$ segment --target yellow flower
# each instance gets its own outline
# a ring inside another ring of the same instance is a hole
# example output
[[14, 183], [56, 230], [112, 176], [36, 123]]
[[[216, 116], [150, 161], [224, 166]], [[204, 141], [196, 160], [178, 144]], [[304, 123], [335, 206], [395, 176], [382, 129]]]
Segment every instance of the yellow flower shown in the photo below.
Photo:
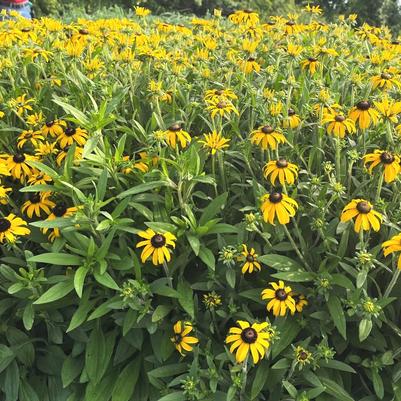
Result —
[[164, 136], [164, 138], [169, 146], [174, 149], [175, 149], [178, 142], [180, 144], [181, 148], [184, 148], [188, 146], [188, 145], [191, 141], [191, 137], [188, 132], [184, 131], [179, 124], [174, 124], [168, 128], [169, 129], [163, 132]]
[[401, 88], [401, 83], [391, 74], [387, 72], [372, 77], [371, 80], [373, 86], [373, 90], [377, 88], [387, 90], [391, 89], [395, 87], [399, 89]]
[[44, 173], [34, 170], [34, 171], [30, 177], [28, 178], [27, 183], [30, 185], [45, 185], [49, 182], [52, 182], [52, 178]]
[[208, 105], [206, 109], [211, 112], [211, 117], [213, 118], [218, 114], [222, 117], [226, 117], [228, 118], [230, 113], [233, 112], [237, 115], [239, 116], [239, 112], [238, 111], [232, 103], [227, 99], [222, 100], [214, 98], [209, 101], [208, 100], [209, 107]]
[[270, 300], [266, 306], [268, 311], [273, 310], [273, 316], [285, 316], [287, 312], [287, 308], [291, 312], [295, 312], [295, 301], [291, 295], [292, 291], [291, 287], [285, 285], [283, 281], [279, 279], [279, 283], [271, 282], [269, 283], [272, 288], [268, 288], [263, 290], [261, 294], [263, 300]]
[[317, 68], [320, 64], [320, 63], [317, 58], [311, 57], [310, 57], [302, 61], [301, 62], [300, 64], [302, 68], [304, 70], [308, 69], [311, 74], [313, 74], [316, 72]]
[[21, 212], [26, 214], [31, 219], [34, 213], [39, 218], [42, 210], [48, 215], [52, 214], [52, 210], [56, 205], [54, 202], [47, 198], [52, 194], [47, 192], [44, 193], [30, 193], [29, 198], [21, 207]]
[[83, 146], [86, 142], [88, 137], [88, 133], [85, 130], [78, 127], [77, 128], [73, 127], [68, 127], [58, 136], [57, 140], [60, 144], [61, 149], [62, 148], [67, 148], [65, 147], [70, 146], [74, 143], [75, 143], [80, 146]]
[[135, 10], [135, 14], [138, 16], [145, 17], [151, 14], [151, 10], [148, 9], [144, 7], [135, 6], [134, 8]]
[[145, 263], [148, 258], [152, 256], [152, 261], [153, 265], [158, 265], [162, 264], [166, 260], [168, 263], [171, 259], [171, 255], [168, 246], [175, 248], [176, 237], [172, 234], [168, 232], [162, 233], [158, 233], [149, 228], [145, 231], [139, 232], [138, 235], [142, 238], [144, 238], [144, 240], [137, 243], [136, 248], [141, 247], [145, 247], [142, 251], [141, 256], [142, 263]]
[[287, 50], [286, 48], [287, 54], [288, 54], [293, 57], [296, 57], [300, 55], [304, 49], [302, 46], [296, 45], [292, 43], [288, 43], [287, 46]]
[[[59, 167], [62, 164], [64, 160], [67, 156], [70, 146], [66, 146], [59, 151], [56, 158], [56, 162]], [[82, 158], [83, 152], [84, 147], [75, 146], [74, 155], [73, 157], [76, 164], [79, 164], [79, 162]]]
[[358, 234], [362, 230], [366, 231], [371, 229], [372, 227], [374, 231], [379, 231], [382, 219], [382, 215], [374, 210], [371, 203], [363, 199], [354, 199], [348, 204], [344, 207], [341, 216], [341, 222], [346, 222], [356, 217], [355, 222], [354, 229]]
[[239, 10], [234, 13], [230, 15], [229, 15], [228, 19], [232, 22], [236, 24], [241, 24], [252, 25], [250, 26], [256, 25], [259, 21], [259, 16], [257, 12], [250, 10]]
[[308, 302], [303, 294], [299, 294], [297, 293], [291, 292], [290, 296], [291, 295], [295, 302], [295, 311], [290, 313], [292, 314], [290, 315], [294, 315], [296, 311], [297, 312], [301, 313], [302, 312], [304, 307], [308, 305]]
[[27, 227], [27, 222], [20, 218], [15, 216], [14, 214], [9, 214], [8, 216], [0, 219], [0, 243], [4, 243], [6, 241], [11, 244], [15, 242], [18, 236], [22, 236], [29, 235], [30, 231]]
[[[384, 242], [382, 245], [382, 247], [384, 251], [384, 255], [385, 257], [392, 253], [397, 252], [401, 250], [401, 233], [394, 236], [389, 240]], [[401, 270], [401, 253], [400, 253], [397, 264], [397, 268]]]
[[22, 148], [23, 147], [25, 143], [29, 142], [35, 147], [39, 146], [40, 141], [45, 139], [44, 138], [44, 137], [40, 131], [26, 130], [25, 129], [18, 137], [17, 148]]
[[266, 352], [270, 345], [270, 334], [264, 330], [270, 325], [267, 322], [250, 324], [249, 322], [239, 320], [236, 322], [239, 327], [231, 327], [225, 341], [227, 344], [232, 343], [230, 347], [230, 352], [235, 353], [236, 361], [240, 363], [244, 362], [250, 353], [252, 357], [254, 364], [258, 363], [260, 359], [265, 358]]
[[47, 141], [45, 142], [41, 143], [40, 142], [36, 148], [35, 146], [35, 155], [38, 157], [42, 157], [47, 156], [53, 154], [57, 154], [59, 150], [57, 149], [56, 148], [56, 142], [50, 143]]
[[[78, 211], [78, 207], [69, 207], [62, 201], [56, 203], [52, 209], [50, 215], [46, 219], [46, 221], [51, 221], [57, 218], [66, 218], [70, 217]], [[54, 241], [55, 238], [60, 237], [60, 229], [56, 227], [51, 230], [49, 237], [49, 241]], [[43, 234], [47, 234], [50, 228], [46, 227], [42, 229]]]
[[241, 259], [243, 259], [245, 263], [243, 264], [242, 268], [242, 272], [243, 274], [248, 273], [246, 272], [251, 273], [255, 270], [261, 270], [261, 266], [259, 262], [257, 260], [258, 255], [255, 253], [255, 249], [253, 248], [252, 247], [249, 251], [246, 244], [242, 244], [243, 250], [241, 254], [242, 255]]
[[272, 185], [275, 185], [277, 178], [282, 186], [286, 183], [292, 185], [295, 181], [298, 175], [298, 167], [294, 164], [290, 163], [284, 158], [280, 158], [275, 161], [271, 161], [266, 164], [263, 169], [264, 173], [264, 176], [267, 180], [270, 175], [270, 181]]
[[400, 157], [391, 153], [387, 151], [375, 150], [374, 153], [367, 154], [363, 157], [365, 165], [371, 163], [369, 167], [369, 171], [371, 174], [373, 169], [380, 164], [382, 164], [383, 171], [384, 177], [384, 181], [387, 183], [394, 181], [401, 170], [400, 161]]
[[235, 94], [231, 89], [212, 89], [206, 91], [204, 96], [204, 100], [208, 102], [209, 101], [213, 101], [213, 102], [217, 100], [217, 102], [221, 100], [230, 99], [235, 100], [238, 98]]
[[358, 121], [359, 127], [363, 130], [369, 128], [372, 124], [375, 125], [378, 123], [379, 115], [378, 111], [372, 108], [370, 102], [365, 100], [359, 102], [354, 106], [350, 112], [349, 116], [356, 124]]
[[26, 99], [27, 94], [24, 94], [14, 99], [9, 100], [8, 104], [10, 108], [14, 110], [17, 114], [21, 116], [25, 110], [26, 112], [27, 110], [32, 111], [32, 106], [29, 104], [34, 102], [34, 99]]
[[290, 128], [293, 129], [297, 128], [301, 123], [301, 119], [300, 118], [293, 109], [289, 108], [287, 113], [288, 115], [287, 117], [283, 119], [282, 123], [282, 127], [286, 129]]
[[308, 3], [304, 8], [305, 11], [310, 13], [319, 15], [323, 12], [319, 5], [311, 5]]
[[36, 126], [40, 124], [44, 121], [44, 117], [42, 112], [38, 112], [40, 113], [35, 113], [27, 116], [26, 118], [26, 122], [27, 124], [32, 126]]
[[248, 74], [254, 72], [252, 71], [259, 72], [260, 72], [261, 68], [260, 64], [257, 62], [255, 58], [251, 57], [250, 56], [247, 60], [243, 60], [239, 61], [239, 65], [241, 69], [243, 72]]
[[378, 102], [374, 101], [374, 104], [377, 109], [382, 117], [383, 117], [394, 123], [397, 123], [398, 119], [397, 120], [397, 115], [401, 113], [401, 102], [397, 102], [391, 101], [390, 100], [387, 96], [384, 96], [381, 102]]
[[228, 138], [224, 138], [221, 133], [217, 133], [217, 131], [213, 130], [212, 133], [206, 134], [204, 134], [204, 140], [199, 140], [200, 143], [202, 143], [204, 148], [208, 148], [211, 154], [215, 156], [216, 152], [225, 148], [229, 147], [228, 142], [231, 140]]
[[323, 114], [322, 120], [322, 124], [327, 124], [327, 131], [329, 134], [341, 139], [344, 138], [347, 133], [350, 134], [354, 133], [356, 131], [355, 122], [351, 118], [347, 118], [339, 111], [333, 108], [325, 108]]
[[183, 351], [190, 352], [193, 350], [193, 345], [199, 342], [198, 338], [191, 336], [187, 335], [192, 332], [193, 328], [192, 324], [188, 322], [181, 321], [177, 321], [173, 326], [174, 334], [170, 339], [173, 343], [180, 354], [184, 355]]
[[222, 304], [222, 297], [213, 291], [209, 293], [203, 295], [203, 302], [208, 309], [213, 309], [217, 307]]
[[310, 364], [313, 360], [314, 359], [312, 353], [300, 346], [297, 346], [294, 352], [296, 361], [301, 365], [303, 365]]
[[33, 172], [33, 168], [29, 166], [26, 162], [29, 161], [33, 161], [37, 160], [35, 157], [24, 153], [17, 153], [13, 155], [4, 155], [0, 156], [5, 158], [4, 162], [13, 178], [18, 179], [22, 184]]
[[276, 130], [272, 127], [268, 125], [260, 127], [256, 130], [251, 133], [251, 143], [258, 145], [264, 150], [269, 149], [275, 150], [277, 148], [278, 144], [287, 142], [284, 135], [280, 132]]
[[65, 121], [55, 119], [57, 120], [51, 120], [46, 122], [41, 129], [42, 133], [46, 136], [51, 135], [49, 136], [56, 137], [57, 137], [63, 134], [64, 130], [64, 129], [67, 125]]
[[12, 190], [12, 188], [5, 187], [4, 185], [0, 185], [0, 204], [3, 205], [7, 205], [8, 203], [8, 192], [11, 192]]
[[274, 225], [274, 222], [276, 215], [280, 224], [288, 224], [290, 221], [290, 217], [294, 217], [296, 213], [296, 209], [298, 208], [298, 203], [287, 195], [279, 192], [272, 192], [272, 193], [264, 195], [261, 199], [262, 202], [261, 209], [263, 216], [264, 221]]

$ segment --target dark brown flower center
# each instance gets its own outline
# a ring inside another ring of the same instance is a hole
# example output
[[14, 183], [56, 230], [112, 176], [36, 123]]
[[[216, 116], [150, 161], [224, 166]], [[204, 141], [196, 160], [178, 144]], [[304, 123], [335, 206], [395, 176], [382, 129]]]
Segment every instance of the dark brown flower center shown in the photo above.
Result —
[[304, 351], [301, 351], [298, 356], [299, 359], [304, 361], [305, 360], [308, 358], [308, 353]]
[[173, 340], [175, 344], [180, 344], [182, 342], [182, 338], [181, 334], [179, 334], [175, 333], [173, 339], [175, 340]]
[[246, 9], [244, 10], [243, 11], [243, 12], [249, 14], [254, 12], [250, 9]]
[[274, 131], [273, 127], [266, 125], [267, 126], [263, 126], [261, 129], [261, 131], [265, 134], [270, 134]]
[[290, 26], [294, 26], [296, 23], [293, 21], [289, 21], [285, 23], [287, 24], [285, 25]]
[[55, 122], [54, 120], [50, 120], [52, 121], [47, 121], [46, 124], [47, 127], [49, 128], [53, 126]]
[[71, 137], [69, 136], [73, 136], [76, 132], [76, 129], [71, 127], [67, 128], [65, 130], [65, 135]]
[[89, 33], [90, 32], [86, 29], [80, 29], [79, 32], [81, 35], [88, 35]]
[[33, 193], [29, 195], [29, 201], [34, 204], [39, 203], [41, 199], [40, 194], [38, 193]]
[[284, 158], [279, 158], [276, 162], [276, 166], [279, 168], [286, 168], [288, 165], [288, 163], [286, 159]]
[[383, 152], [380, 157], [382, 163], [386, 164], [390, 164], [394, 162], [394, 157], [391, 153], [387, 152]]
[[296, 114], [295, 110], [291, 108], [289, 108], [288, 111], [288, 116], [292, 116]]
[[219, 96], [223, 94], [225, 92], [222, 90], [217, 90], [216, 89], [215, 94]]
[[316, 62], [317, 60], [317, 58], [311, 57], [310, 58], [309, 56], [308, 61], [312, 63], [312, 62]]
[[221, 101], [217, 103], [216, 107], [220, 109], [222, 109], [226, 107], [227, 105], [228, 104], [224, 101]]
[[164, 246], [166, 242], [166, 238], [161, 234], [155, 234], [151, 239], [151, 243], [154, 248], [160, 248]]
[[368, 110], [370, 107], [371, 106], [369, 102], [367, 101], [362, 101], [358, 102], [356, 106], [359, 110], [364, 111]]
[[287, 299], [288, 295], [284, 289], [277, 289], [275, 293], [275, 297], [279, 300], [281, 301], [285, 301]]
[[282, 200], [283, 196], [282, 193], [278, 192], [272, 192], [269, 196], [269, 201], [273, 203], [278, 203]]
[[27, 27], [23, 28], [20, 30], [24, 33], [30, 32], [31, 30], [31, 28]]
[[253, 255], [249, 254], [246, 256], [246, 260], [247, 262], [251, 262], [251, 263], [255, 261], [255, 259]]
[[64, 202], [61, 202], [57, 204], [56, 205], [52, 210], [52, 213], [57, 217], [63, 217], [66, 212], [67, 212], [67, 208]]
[[387, 73], [382, 73], [381, 76], [382, 79], [385, 80], [390, 80], [392, 78], [391, 74]]
[[342, 115], [336, 115], [335, 117], [335, 121], [337, 122], [341, 122], [345, 121], [345, 117]]
[[176, 132], [180, 130], [181, 130], [181, 126], [178, 124], [174, 124], [167, 129], [172, 132]]
[[8, 219], [2, 218], [0, 218], [0, 232], [5, 232], [11, 227], [11, 223]]
[[366, 214], [370, 212], [372, 208], [369, 204], [368, 202], [364, 201], [359, 201], [356, 207], [359, 212], [363, 214]]
[[22, 154], [15, 154], [13, 157], [13, 161], [16, 163], [23, 163], [25, 160], [25, 156]]
[[401, 42], [394, 40], [396, 41], [392, 41], [391, 44], [395, 45], [399, 45], [400, 43]]
[[255, 343], [258, 337], [256, 330], [250, 327], [244, 329], [241, 334], [241, 338], [245, 343], [250, 344]]
[[249, 62], [254, 62], [256, 59], [252, 57], [250, 57], [246, 60]]

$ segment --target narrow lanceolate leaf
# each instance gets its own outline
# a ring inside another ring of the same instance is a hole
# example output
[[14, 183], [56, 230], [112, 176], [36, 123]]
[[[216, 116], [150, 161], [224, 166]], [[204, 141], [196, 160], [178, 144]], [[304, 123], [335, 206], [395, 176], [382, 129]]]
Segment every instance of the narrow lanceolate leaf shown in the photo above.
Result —
[[139, 377], [141, 365], [142, 358], [139, 356], [131, 362], [123, 369], [118, 378], [114, 386], [112, 394], [112, 401], [129, 401], [133, 394]]
[[104, 370], [102, 365], [103, 357], [105, 353], [106, 349], [106, 344], [104, 334], [100, 328], [97, 328], [92, 331], [86, 346], [85, 359], [85, 369], [87, 373], [90, 380], [95, 384], [101, 380]]
[[321, 381], [323, 384], [325, 388], [325, 392], [333, 397], [334, 397], [335, 400], [340, 401], [355, 401], [353, 397], [341, 386], [334, 381], [330, 379], [324, 377], [320, 377]]
[[87, 266], [80, 266], [74, 275], [74, 287], [77, 294], [81, 299], [82, 296], [83, 287], [85, 279], [85, 278], [89, 270]]
[[49, 289], [37, 299], [34, 303], [35, 304], [44, 304], [56, 301], [57, 300], [62, 298], [72, 291], [74, 287], [73, 281], [71, 279], [69, 280], [63, 281], [58, 283]]
[[166, 181], [154, 181], [135, 186], [117, 195], [118, 198], [123, 198], [152, 190], [153, 189], [158, 188], [169, 185]]
[[337, 296], [331, 295], [327, 304], [330, 314], [336, 327], [343, 338], [346, 339], [346, 320], [343, 308], [340, 300]]
[[63, 266], [78, 266], [83, 264], [83, 258], [79, 256], [71, 254], [63, 253], [46, 253], [38, 255], [29, 258], [27, 262], [33, 262], [51, 264]]

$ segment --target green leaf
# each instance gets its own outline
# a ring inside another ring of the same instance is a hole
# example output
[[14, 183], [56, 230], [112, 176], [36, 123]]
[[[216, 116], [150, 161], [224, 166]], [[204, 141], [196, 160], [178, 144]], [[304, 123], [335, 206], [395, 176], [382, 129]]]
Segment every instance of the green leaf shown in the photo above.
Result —
[[258, 366], [256, 372], [255, 377], [252, 383], [251, 392], [251, 400], [257, 399], [256, 398], [261, 392], [265, 384], [268, 377], [269, 367], [268, 363], [266, 361], [262, 360]]
[[177, 290], [179, 294], [179, 296], [178, 300], [180, 304], [187, 313], [194, 319], [195, 315], [194, 314], [194, 309], [193, 292], [191, 288], [188, 283], [182, 281], [178, 283]]
[[152, 181], [154, 182], [150, 182], [138, 185], [123, 192], [117, 195], [117, 198], [123, 198], [145, 192], [149, 191], [156, 188], [160, 188], [164, 186], [167, 186], [169, 184], [165, 181]]
[[352, 373], [356, 373], [356, 371], [349, 365], [343, 362], [335, 360], [326, 360], [328, 361], [322, 360], [323, 361], [319, 362], [320, 367], [324, 367], [333, 369], [347, 372]]
[[82, 358], [74, 358], [70, 355], [64, 360], [61, 371], [61, 376], [63, 387], [65, 388], [71, 384], [74, 380], [76, 378], [80, 375], [83, 367], [83, 362]]
[[88, 314], [93, 307], [94, 303], [95, 305], [95, 300], [91, 301], [89, 301], [90, 291], [87, 291], [86, 294], [85, 298], [81, 300], [79, 306], [75, 312], [72, 317], [69, 325], [66, 331], [67, 333], [73, 330], [78, 327], [85, 322], [86, 319]]
[[297, 396], [297, 391], [294, 385], [292, 385], [289, 381], [283, 380], [282, 382], [289, 395], [293, 398], [296, 398]]
[[4, 344], [0, 344], [0, 373], [4, 371], [14, 359], [15, 355], [11, 349], [5, 345]]
[[37, 299], [34, 303], [35, 304], [44, 304], [56, 301], [57, 300], [62, 298], [72, 291], [74, 287], [73, 281], [70, 279], [71, 280], [66, 280], [58, 283], [49, 289]]
[[42, 254], [33, 256], [26, 260], [29, 262], [32, 262], [52, 264], [62, 266], [77, 266], [82, 265], [83, 262], [82, 257], [76, 255], [63, 253], [44, 253]]
[[152, 315], [152, 322], [157, 322], [161, 320], [166, 316], [167, 316], [170, 311], [171, 311], [173, 307], [170, 305], [158, 305], [154, 311]]
[[334, 397], [335, 397], [336, 400], [341, 401], [355, 401], [348, 392], [339, 385], [334, 381], [330, 379], [324, 377], [320, 377], [321, 382], [322, 382], [325, 387], [325, 392], [330, 395]]
[[359, 324], [359, 340], [362, 342], [368, 337], [372, 329], [373, 325], [371, 319], [362, 319]]
[[300, 331], [301, 329], [300, 325], [295, 321], [291, 319], [287, 319], [289, 320], [282, 321], [277, 324], [277, 327], [280, 333], [285, 333], [285, 335], [281, 335], [278, 341], [275, 342], [272, 346], [272, 355], [274, 359], [277, 356], [285, 349], [291, 344]]
[[159, 367], [148, 372], [148, 376], [152, 376], [155, 378], [162, 378], [176, 376], [183, 373], [187, 371], [188, 369], [187, 365], [183, 363], [179, 363], [175, 364], [172, 364]]
[[98, 328], [93, 329], [86, 345], [85, 360], [85, 369], [87, 373], [89, 378], [94, 384], [99, 383], [102, 377], [104, 370], [103, 361], [104, 355], [106, 351], [106, 344], [104, 335], [100, 327], [96, 327]]
[[141, 357], [137, 357], [137, 358], [128, 364], [122, 371], [119, 375], [117, 380], [114, 386], [112, 396], [112, 401], [129, 401], [133, 394], [139, 377], [141, 366]]
[[74, 287], [76, 292], [80, 299], [82, 296], [83, 287], [85, 279], [85, 278], [89, 270], [87, 266], [85, 264], [84, 266], [80, 266], [77, 270], [74, 275]]
[[340, 300], [337, 296], [333, 295], [330, 295], [329, 300], [327, 304], [329, 311], [334, 323], [342, 337], [346, 340], [346, 321], [343, 308]]
[[384, 396], [384, 388], [383, 381], [377, 369], [373, 368], [371, 370], [372, 377], [373, 387], [378, 398], [382, 399]]
[[162, 397], [163, 398], [160, 398], [156, 401], [186, 401], [187, 399], [184, 393], [180, 391], [181, 392], [177, 392], [171, 393]]
[[204, 225], [210, 220], [216, 216], [223, 208], [223, 207], [227, 202], [228, 193], [226, 192], [218, 196], [211, 202], [209, 204], [203, 211], [203, 212], [199, 220], [199, 224], [200, 226]]
[[203, 246], [200, 249], [199, 253], [199, 257], [210, 269], [214, 271], [215, 269], [215, 258], [213, 252], [209, 249]]
[[285, 280], [293, 282], [302, 282], [313, 281], [315, 277], [315, 275], [311, 273], [300, 271], [292, 271], [288, 272], [281, 272], [270, 275], [273, 277], [281, 280]]
[[199, 254], [201, 245], [200, 242], [199, 238], [195, 236], [188, 233], [187, 232], [186, 236], [190, 245], [194, 252], [197, 257]]
[[5, 397], [6, 401], [17, 401], [18, 397], [20, 381], [20, 374], [17, 362], [14, 359], [8, 367], [6, 371], [4, 383], [4, 387]]
[[85, 115], [85, 114], [73, 106], [67, 103], [61, 98], [55, 95], [53, 95], [53, 97], [52, 101], [58, 105], [62, 107], [65, 112], [72, 115], [73, 116], [78, 120], [81, 125], [88, 126], [89, 124], [89, 120]]
[[34, 320], [35, 315], [33, 305], [32, 307], [32, 303], [28, 303], [24, 309], [23, 316], [23, 322], [24, 326], [27, 331], [31, 330], [32, 326], [33, 326]]
[[179, 298], [180, 294], [175, 290], [171, 288], [166, 285], [166, 279], [161, 279], [163, 280], [157, 280], [151, 283], [150, 288], [151, 292], [158, 295], [175, 298]]
[[115, 290], [119, 290], [120, 288], [108, 272], [106, 272], [103, 274], [102, 275], [98, 273], [94, 272], [94, 277], [97, 282], [104, 286]]
[[272, 268], [279, 271], [291, 272], [294, 271], [302, 271], [302, 267], [296, 262], [292, 259], [288, 257], [276, 254], [270, 254], [268, 255], [262, 255], [258, 257], [258, 261], [259, 261]]

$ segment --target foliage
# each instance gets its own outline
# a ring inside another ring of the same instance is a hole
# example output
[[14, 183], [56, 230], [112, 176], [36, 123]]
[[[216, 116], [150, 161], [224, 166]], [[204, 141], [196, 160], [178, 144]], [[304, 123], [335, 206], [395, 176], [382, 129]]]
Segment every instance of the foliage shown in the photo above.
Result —
[[305, 400], [400, 400], [401, 369], [400, 286], [397, 264], [400, 248], [400, 135], [399, 68], [401, 48], [386, 28], [354, 27], [353, 16], [328, 24], [319, 19], [320, 8], [308, 8], [297, 16], [258, 19], [257, 13], [239, 12], [227, 18], [216, 15], [205, 19], [174, 16], [162, 20], [139, 8], [132, 18], [67, 22], [49, 18], [1, 22], [0, 191], [0, 390], [5, 401], [60, 400], [64, 401]]

